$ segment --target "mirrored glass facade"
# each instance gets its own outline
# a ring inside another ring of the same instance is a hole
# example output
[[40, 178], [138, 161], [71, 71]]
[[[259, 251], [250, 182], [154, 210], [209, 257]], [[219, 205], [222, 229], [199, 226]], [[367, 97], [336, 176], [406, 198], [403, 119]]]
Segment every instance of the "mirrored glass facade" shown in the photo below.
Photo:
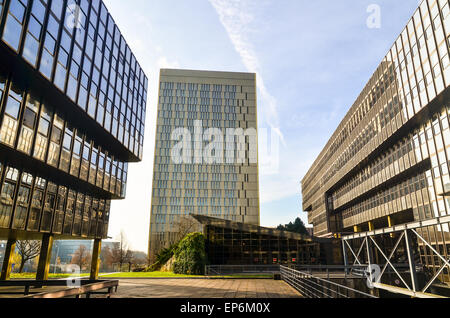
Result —
[[98, 0], [10, 0], [0, 2], [0, 56], [2, 60], [0, 67], [0, 234], [7, 235], [10, 231], [48, 233], [63, 237], [106, 238], [111, 200], [125, 198], [128, 169], [128, 162], [141, 161], [148, 80], [136, 60], [103, 3]]
[[[374, 74], [305, 177], [302, 182], [303, 200], [303, 209], [308, 212], [309, 222], [313, 224], [315, 235], [326, 237], [338, 233], [350, 233], [390, 227], [397, 224], [442, 218], [450, 215], [450, 202], [448, 197], [450, 186], [449, 166], [450, 162], [450, 131], [449, 127], [450, 103], [450, 61], [449, 57], [450, 37], [450, 10], [448, 0], [423, 0], [419, 7]], [[450, 225], [445, 222], [437, 226], [421, 229], [420, 233], [443, 255], [450, 256]], [[420, 246], [424, 262], [431, 268], [440, 269], [440, 261], [434, 257], [428, 247]]]
[[340, 264], [342, 260], [340, 252], [340, 243], [333, 240], [315, 238], [295, 233], [285, 232], [270, 228], [267, 228], [204, 216], [193, 216], [202, 226], [206, 241], [206, 250], [209, 263], [213, 265], [270, 265], [279, 264], [287, 266], [290, 265], [329, 265]]
[[148, 80], [108, 11], [101, 0], [11, 0], [0, 6], [2, 10], [0, 32], [3, 43], [13, 52], [19, 56], [64, 94], [96, 123], [112, 136], [137, 159], [142, 159]]

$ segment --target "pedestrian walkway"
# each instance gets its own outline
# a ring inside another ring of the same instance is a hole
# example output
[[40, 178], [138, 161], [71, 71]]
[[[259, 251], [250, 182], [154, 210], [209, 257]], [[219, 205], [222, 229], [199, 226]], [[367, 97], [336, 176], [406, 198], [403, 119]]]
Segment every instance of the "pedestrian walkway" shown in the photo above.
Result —
[[297, 291], [285, 282], [267, 279], [120, 279], [118, 291], [112, 298], [300, 298], [301, 296]]

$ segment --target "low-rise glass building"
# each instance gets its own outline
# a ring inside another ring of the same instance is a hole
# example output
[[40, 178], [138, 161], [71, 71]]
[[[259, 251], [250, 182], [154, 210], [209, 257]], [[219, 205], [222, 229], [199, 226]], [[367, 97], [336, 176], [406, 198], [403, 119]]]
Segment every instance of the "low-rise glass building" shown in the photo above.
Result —
[[250, 224], [241, 223], [204, 216], [196, 215], [192, 217], [197, 220], [203, 227], [203, 232], [206, 238], [206, 250], [208, 257], [208, 262], [212, 265], [272, 265], [276, 264], [289, 265], [325, 265], [342, 264], [340, 249], [340, 244], [332, 239], [321, 239], [302, 234], [280, 231], [275, 229], [262, 227]]

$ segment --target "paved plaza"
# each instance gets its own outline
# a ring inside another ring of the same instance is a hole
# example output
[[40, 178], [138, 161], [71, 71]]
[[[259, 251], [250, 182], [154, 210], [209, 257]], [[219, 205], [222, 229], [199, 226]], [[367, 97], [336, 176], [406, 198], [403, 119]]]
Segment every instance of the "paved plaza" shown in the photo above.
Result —
[[112, 298], [298, 298], [302, 296], [299, 293], [285, 282], [267, 279], [121, 279], [117, 293], [112, 296]]

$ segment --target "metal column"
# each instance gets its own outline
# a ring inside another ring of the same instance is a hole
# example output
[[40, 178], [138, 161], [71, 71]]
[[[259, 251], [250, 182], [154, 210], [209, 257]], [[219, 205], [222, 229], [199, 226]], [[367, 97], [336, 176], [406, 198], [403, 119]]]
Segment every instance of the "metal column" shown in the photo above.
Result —
[[12, 268], [12, 263], [13, 257], [15, 250], [17, 241], [14, 239], [9, 239], [7, 242], [1, 273], [0, 280], [1, 281], [9, 280]]
[[53, 242], [53, 235], [49, 234], [44, 234], [42, 241], [42, 244], [39, 259], [36, 278], [37, 281], [47, 281], [49, 272], [51, 255], [52, 248]]
[[91, 269], [90, 274], [90, 280], [98, 280], [99, 271], [100, 263], [100, 259], [102, 240], [100, 239], [95, 239], [94, 242], [93, 250], [92, 255]]
[[412, 288], [414, 292], [416, 292], [418, 288], [418, 283], [415, 263], [414, 254], [412, 247], [412, 241], [407, 229], [403, 232], [405, 233], [405, 238], [407, 254], [409, 263], [411, 278]]

